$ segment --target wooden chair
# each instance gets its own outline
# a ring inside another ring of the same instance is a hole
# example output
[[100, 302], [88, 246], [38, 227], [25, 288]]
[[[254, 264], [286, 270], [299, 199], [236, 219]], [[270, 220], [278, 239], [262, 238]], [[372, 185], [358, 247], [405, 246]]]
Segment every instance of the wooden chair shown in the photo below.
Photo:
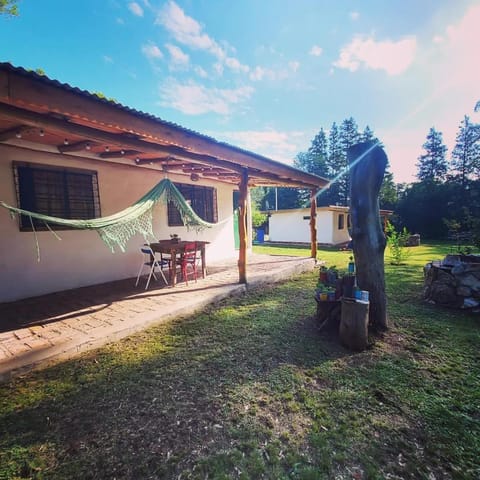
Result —
[[[182, 276], [188, 286], [188, 275], [192, 273], [196, 283], [197, 281], [197, 264], [199, 259], [197, 256], [197, 247], [196, 242], [189, 242], [185, 244], [184, 251], [182, 255], [180, 264], [181, 268]], [[188, 271], [190, 266], [190, 272]]]

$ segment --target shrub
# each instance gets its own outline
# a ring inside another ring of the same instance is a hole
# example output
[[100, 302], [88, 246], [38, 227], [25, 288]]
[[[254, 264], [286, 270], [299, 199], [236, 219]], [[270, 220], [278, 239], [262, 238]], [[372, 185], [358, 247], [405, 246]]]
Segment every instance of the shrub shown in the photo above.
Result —
[[397, 265], [403, 264], [410, 254], [410, 251], [407, 245], [410, 234], [405, 226], [401, 231], [397, 231], [393, 225], [388, 221], [385, 229], [387, 237], [387, 246], [388, 246], [392, 261], [392, 264]]

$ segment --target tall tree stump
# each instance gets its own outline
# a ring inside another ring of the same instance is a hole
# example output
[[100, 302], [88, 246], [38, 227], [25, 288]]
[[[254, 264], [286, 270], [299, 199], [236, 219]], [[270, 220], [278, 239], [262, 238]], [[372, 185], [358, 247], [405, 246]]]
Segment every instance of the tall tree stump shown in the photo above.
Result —
[[350, 208], [352, 229], [351, 234], [356, 267], [357, 282], [360, 289], [369, 291], [370, 306], [369, 311], [369, 324], [375, 331], [388, 329], [384, 267], [384, 252], [386, 245], [386, 239], [380, 219], [378, 198], [388, 160], [384, 151], [375, 140], [357, 144], [349, 148], [347, 152], [347, 157], [350, 167]]
[[341, 317], [339, 331], [339, 335], [341, 343], [351, 350], [361, 351], [366, 349], [368, 344], [369, 302], [358, 302], [353, 299], [342, 298]]

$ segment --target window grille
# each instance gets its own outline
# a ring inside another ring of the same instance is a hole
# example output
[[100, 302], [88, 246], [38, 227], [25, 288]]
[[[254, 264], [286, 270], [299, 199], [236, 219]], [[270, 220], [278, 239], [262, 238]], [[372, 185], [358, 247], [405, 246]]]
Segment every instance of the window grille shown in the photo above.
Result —
[[[65, 168], [19, 162], [13, 162], [13, 168], [18, 208], [43, 214], [68, 219], [86, 219], [101, 217], [97, 173], [93, 171], [77, 169]], [[32, 231], [31, 218], [21, 215], [20, 220], [20, 231]], [[41, 220], [32, 219], [35, 230], [47, 230], [46, 226]], [[55, 229], [70, 229], [66, 226], [55, 225]]]
[[[218, 223], [217, 199], [216, 188], [185, 184], [176, 184], [175, 185], [185, 199], [190, 205], [197, 215], [204, 220], [211, 223]], [[182, 218], [178, 210], [172, 202], [168, 202], [168, 226], [183, 226]]]

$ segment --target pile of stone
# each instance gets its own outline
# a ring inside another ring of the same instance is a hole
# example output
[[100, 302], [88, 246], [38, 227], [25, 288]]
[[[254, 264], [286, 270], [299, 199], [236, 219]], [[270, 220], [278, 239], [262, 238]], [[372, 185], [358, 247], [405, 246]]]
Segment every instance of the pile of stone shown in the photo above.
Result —
[[447, 255], [443, 260], [430, 262], [424, 268], [424, 297], [427, 302], [455, 308], [467, 309], [480, 314], [480, 255]]

